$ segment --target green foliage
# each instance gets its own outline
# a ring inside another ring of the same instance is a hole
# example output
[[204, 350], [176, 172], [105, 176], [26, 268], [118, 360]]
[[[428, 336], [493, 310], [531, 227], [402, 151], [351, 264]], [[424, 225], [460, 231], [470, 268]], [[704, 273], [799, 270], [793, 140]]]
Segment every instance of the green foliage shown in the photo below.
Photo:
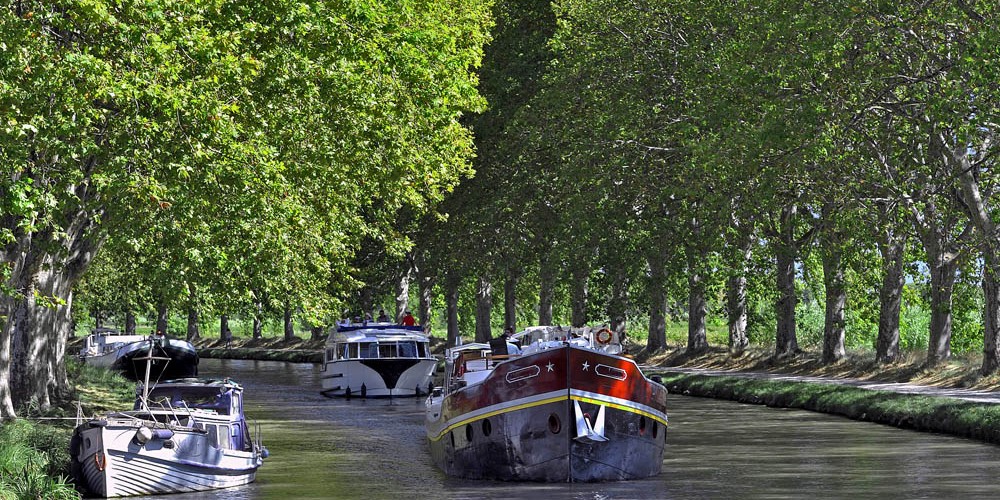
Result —
[[68, 482], [64, 475], [68, 468], [69, 459], [68, 446], [70, 430], [32, 424], [24, 420], [18, 420], [0, 425], [0, 498], [21, 499], [78, 499], [79, 495]]

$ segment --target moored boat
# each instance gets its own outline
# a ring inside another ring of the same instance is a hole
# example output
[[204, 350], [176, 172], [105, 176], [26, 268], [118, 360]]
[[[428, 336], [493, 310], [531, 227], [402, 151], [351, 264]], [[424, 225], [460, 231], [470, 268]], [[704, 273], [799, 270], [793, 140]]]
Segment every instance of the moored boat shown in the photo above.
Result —
[[[96, 330], [86, 338], [78, 356], [82, 362], [119, 371], [124, 375], [135, 380], [143, 380], [148, 366], [151, 376], [155, 380], [192, 377], [198, 374], [199, 357], [194, 346], [186, 341], [162, 335], [135, 335], [125, 334], [113, 329], [102, 328]], [[145, 358], [150, 352], [154, 353], [152, 363], [147, 363]]]
[[447, 350], [444, 386], [435, 390], [426, 401], [426, 430], [434, 463], [450, 475], [464, 478], [561, 482], [586, 482], [645, 478], [661, 473], [667, 424], [665, 386], [646, 378], [633, 360], [623, 354], [617, 333], [605, 328], [532, 327], [511, 337], [522, 344], [521, 354], [510, 354], [504, 341], [461, 345]]
[[419, 326], [405, 326], [386, 323], [366, 323], [358, 325], [340, 326], [329, 335], [325, 351], [323, 367], [321, 374], [322, 394], [327, 396], [394, 397], [410, 397], [428, 394], [432, 386], [432, 379], [437, 360], [430, 352], [429, 341]]
[[138, 386], [135, 407], [130, 411], [112, 412], [79, 424], [74, 431], [70, 446], [71, 464], [77, 485], [87, 493], [101, 497], [111, 497], [199, 491], [237, 486], [252, 482], [267, 453], [260, 441], [259, 432], [253, 437], [243, 411], [243, 387], [230, 380], [179, 379], [160, 383], [147, 392], [145, 383]]

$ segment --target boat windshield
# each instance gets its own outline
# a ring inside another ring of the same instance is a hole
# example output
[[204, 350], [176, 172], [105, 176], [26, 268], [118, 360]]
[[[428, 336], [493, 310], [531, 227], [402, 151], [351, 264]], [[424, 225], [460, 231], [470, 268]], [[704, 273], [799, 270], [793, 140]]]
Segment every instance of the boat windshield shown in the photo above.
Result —
[[364, 359], [387, 358], [407, 358], [428, 357], [428, 351], [425, 343], [414, 341], [382, 341], [376, 342], [348, 343], [336, 350], [330, 349], [327, 355], [327, 359], [333, 359], [335, 355], [340, 359]]
[[[150, 406], [167, 405], [176, 408], [185, 406], [196, 409], [213, 410], [222, 415], [227, 415], [231, 413], [232, 401], [232, 391], [220, 392], [220, 387], [157, 387], [152, 390], [149, 395]], [[139, 401], [136, 401], [135, 410], [139, 409]]]

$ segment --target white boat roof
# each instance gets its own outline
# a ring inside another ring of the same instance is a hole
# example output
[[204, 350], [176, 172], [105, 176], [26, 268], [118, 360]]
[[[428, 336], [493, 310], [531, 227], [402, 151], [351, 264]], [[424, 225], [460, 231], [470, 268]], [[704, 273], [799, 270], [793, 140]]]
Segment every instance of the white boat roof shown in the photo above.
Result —
[[360, 325], [340, 326], [336, 331], [330, 334], [327, 344], [351, 342], [406, 341], [428, 342], [428, 338], [424, 335], [421, 326], [406, 326], [389, 323], [367, 323]]

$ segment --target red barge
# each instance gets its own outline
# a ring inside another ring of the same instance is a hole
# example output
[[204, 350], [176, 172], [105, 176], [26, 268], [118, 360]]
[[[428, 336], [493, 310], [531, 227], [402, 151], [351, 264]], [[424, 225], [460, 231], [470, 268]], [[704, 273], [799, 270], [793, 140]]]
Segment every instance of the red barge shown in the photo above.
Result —
[[449, 475], [466, 478], [558, 482], [588, 482], [636, 479], [657, 475], [661, 471], [668, 420], [666, 412], [666, 388], [657, 381], [647, 379], [633, 360], [623, 354], [617, 334], [605, 328], [532, 327], [511, 337], [524, 347], [508, 350], [503, 340], [457, 346], [447, 351], [444, 385], [435, 389], [426, 402], [426, 427], [433, 461]]

